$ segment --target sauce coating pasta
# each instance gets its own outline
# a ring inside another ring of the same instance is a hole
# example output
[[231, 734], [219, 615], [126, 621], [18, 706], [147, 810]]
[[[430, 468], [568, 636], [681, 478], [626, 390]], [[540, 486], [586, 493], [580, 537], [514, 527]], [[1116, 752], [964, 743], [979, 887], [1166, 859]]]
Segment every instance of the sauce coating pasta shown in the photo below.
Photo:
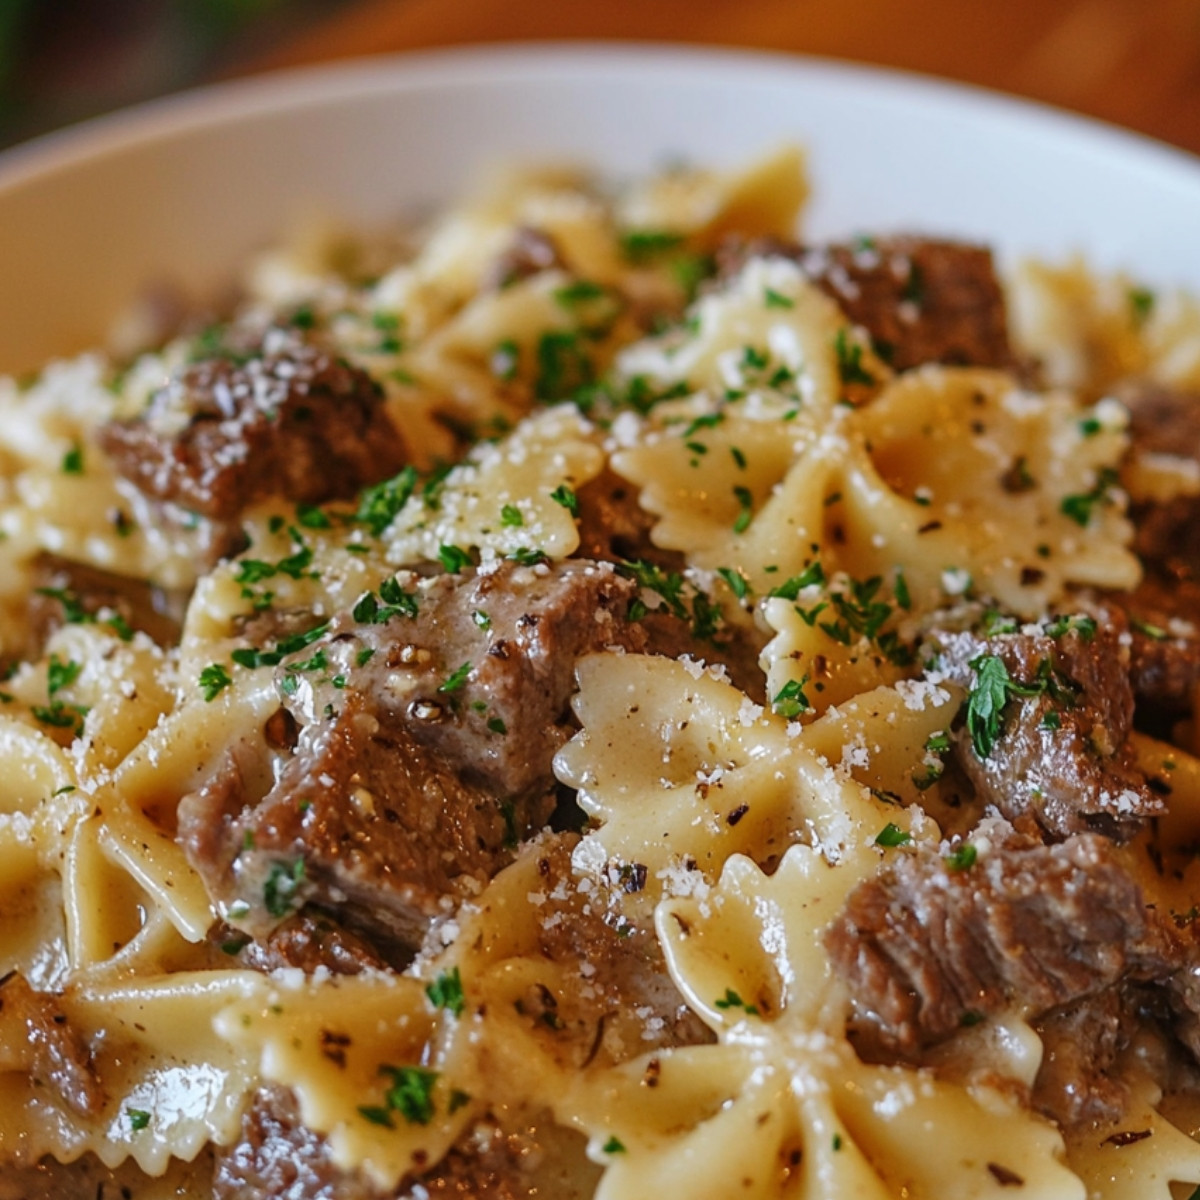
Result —
[[1200, 302], [1071, 265], [1026, 264], [1001, 282], [986, 248], [881, 233], [823, 247], [794, 240], [807, 188], [801, 154], [787, 147], [735, 173], [683, 168], [615, 188], [563, 169], [513, 171], [386, 248], [330, 235], [260, 256], [235, 310], [120, 360], [97, 352], [0, 385], [0, 979], [0, 1196], [426, 1197], [975, 1198], [1170, 1200], [1200, 1185], [1196, 869], [1200, 784], [1194, 700], [1200, 676]]

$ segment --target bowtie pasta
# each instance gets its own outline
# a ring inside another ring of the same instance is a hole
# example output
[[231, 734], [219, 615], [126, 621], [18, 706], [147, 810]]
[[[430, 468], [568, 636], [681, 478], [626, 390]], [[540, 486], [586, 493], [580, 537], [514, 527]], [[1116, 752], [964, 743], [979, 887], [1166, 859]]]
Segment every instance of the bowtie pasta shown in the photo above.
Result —
[[1196, 686], [1200, 679], [1200, 302], [1072, 264], [1025, 264], [1001, 281], [985, 248], [871, 231], [828, 246], [796, 241], [807, 186], [802, 155], [786, 147], [735, 172], [682, 167], [618, 186], [566, 168], [510, 171], [429, 222], [377, 242], [326, 229], [253, 261], [234, 310], [173, 325], [152, 309], [125, 326], [126, 344], [0, 383], [0, 1198], [71, 1194], [355, 1200], [443, 1195], [796, 1200], [979, 1198], [1173, 1200], [1200, 1186], [1200, 987]]

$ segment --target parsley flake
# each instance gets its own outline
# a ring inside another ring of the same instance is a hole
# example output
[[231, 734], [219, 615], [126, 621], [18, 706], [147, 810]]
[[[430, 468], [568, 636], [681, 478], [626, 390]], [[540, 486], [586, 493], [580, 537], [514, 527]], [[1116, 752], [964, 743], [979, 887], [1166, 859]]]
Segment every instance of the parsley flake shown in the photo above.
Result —
[[439, 547], [438, 556], [441, 563], [446, 572], [452, 574], [460, 573], [473, 565], [469, 552], [453, 544], [444, 544]]
[[944, 856], [944, 861], [950, 871], [962, 871], [971, 868], [977, 860], [977, 848], [968, 841], [958, 846], [948, 855]]
[[301, 858], [292, 863], [278, 862], [272, 864], [268, 877], [263, 886], [263, 898], [264, 906], [271, 917], [281, 918], [287, 916], [294, 908], [300, 886], [305, 876], [305, 861]]
[[810, 677], [806, 674], [799, 680], [788, 680], [772, 699], [772, 710], [789, 721], [813, 708], [803, 690]]
[[903, 830], [894, 823], [889, 822], [877, 835], [874, 840], [875, 844], [887, 848], [898, 847], [907, 844], [913, 840], [910, 833]]
[[469, 661], [464, 663], [458, 668], [440, 684], [437, 690], [441, 693], [450, 693], [456, 691], [464, 685], [472, 670], [472, 665]]
[[733, 525], [733, 531], [738, 534], [744, 533], [751, 523], [753, 512], [753, 497], [751, 491], [743, 486], [734, 486], [733, 492], [740, 506], [740, 511]]
[[835, 349], [840, 380], [844, 384], [857, 384], [872, 385], [877, 381], [862, 363], [863, 347], [857, 342], [851, 341], [847, 335], [847, 328], [839, 329], [835, 339]]
[[573, 516], [579, 516], [579, 504], [577, 494], [563, 482], [550, 493], [550, 498], [567, 510]]
[[232, 684], [232, 679], [224, 667], [220, 664], [215, 663], [207, 666], [201, 670], [198, 680], [206, 702], [211, 702], [223, 690]]
[[723, 997], [714, 1001], [715, 1007], [722, 1010], [741, 1009], [748, 1015], [759, 1015], [757, 1007], [751, 1004], [746, 1004], [737, 992], [731, 988], [727, 988]]
[[1097, 472], [1096, 482], [1088, 492], [1068, 495], [1063, 497], [1060, 504], [1060, 511], [1080, 526], [1085, 527], [1089, 524], [1095, 507], [1109, 498], [1109, 490], [1117, 481], [1117, 472], [1108, 466]]
[[76, 475], [84, 474], [84, 459], [82, 446], [78, 443], [74, 443], [70, 449], [65, 453], [61, 461], [61, 470], [63, 474]]
[[465, 1001], [459, 968], [457, 966], [449, 971], [442, 971], [433, 982], [426, 987], [426, 995], [435, 1008], [446, 1009], [459, 1018], [464, 1011]]
[[385, 1095], [387, 1110], [398, 1112], [411, 1124], [428, 1125], [434, 1114], [433, 1091], [439, 1073], [418, 1067], [397, 1067], [382, 1065], [379, 1073], [389, 1076], [392, 1082]]

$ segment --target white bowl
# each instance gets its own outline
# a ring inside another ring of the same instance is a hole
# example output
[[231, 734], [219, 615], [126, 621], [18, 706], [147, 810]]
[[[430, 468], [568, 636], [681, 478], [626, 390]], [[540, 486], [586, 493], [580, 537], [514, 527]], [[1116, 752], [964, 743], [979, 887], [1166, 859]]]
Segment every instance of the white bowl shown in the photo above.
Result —
[[150, 281], [169, 279], [201, 292], [232, 276], [245, 254], [275, 237], [299, 211], [321, 210], [352, 221], [379, 222], [412, 206], [452, 196], [481, 166], [503, 159], [572, 159], [618, 174], [641, 170], [674, 156], [730, 164], [789, 138], [809, 148], [816, 192], [806, 229], [815, 236], [904, 228], [984, 239], [1007, 255], [1032, 252], [1058, 257], [1079, 249], [1104, 266], [1124, 266], [1150, 283], [1200, 284], [1200, 161], [1108, 127], [979, 91], [889, 72], [774, 55], [681, 49], [553, 46], [430, 53], [296, 72], [200, 90], [57, 134], [0, 156], [0, 370], [15, 370], [101, 341], [114, 315]]

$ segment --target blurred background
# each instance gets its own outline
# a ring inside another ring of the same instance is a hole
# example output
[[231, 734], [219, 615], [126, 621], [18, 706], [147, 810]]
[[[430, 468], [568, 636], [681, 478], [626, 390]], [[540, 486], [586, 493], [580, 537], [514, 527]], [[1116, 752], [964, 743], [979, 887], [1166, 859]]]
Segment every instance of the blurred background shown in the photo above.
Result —
[[595, 38], [693, 42], [795, 51], [894, 66], [962, 80], [1097, 116], [1200, 154], [1200, 0], [835, 0], [0, 0], [0, 146], [135, 102], [205, 82], [301, 64], [422, 48], [488, 41]]

